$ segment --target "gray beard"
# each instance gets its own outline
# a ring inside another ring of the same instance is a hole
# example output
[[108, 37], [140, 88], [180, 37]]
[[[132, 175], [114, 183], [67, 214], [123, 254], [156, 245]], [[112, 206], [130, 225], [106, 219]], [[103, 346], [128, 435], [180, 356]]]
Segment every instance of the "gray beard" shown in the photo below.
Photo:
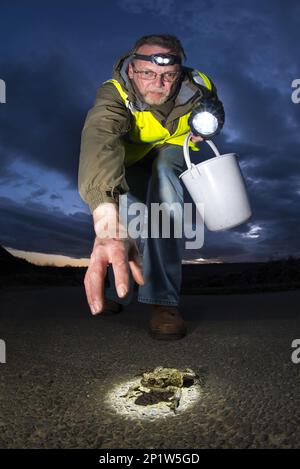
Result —
[[142, 96], [143, 101], [148, 104], [151, 105], [160, 105], [166, 102], [169, 98], [169, 96], [166, 96], [164, 95], [159, 99], [154, 100], [146, 96]]
[[174, 91], [169, 95], [168, 96], [164, 96], [160, 99], [162, 99], [162, 101], [158, 100], [158, 102], [153, 101], [152, 99], [142, 95], [135, 85], [133, 81], [131, 80], [130, 79], [130, 83], [133, 90], [139, 99], [141, 101], [149, 105], [160, 105], [165, 103], [174, 93]]

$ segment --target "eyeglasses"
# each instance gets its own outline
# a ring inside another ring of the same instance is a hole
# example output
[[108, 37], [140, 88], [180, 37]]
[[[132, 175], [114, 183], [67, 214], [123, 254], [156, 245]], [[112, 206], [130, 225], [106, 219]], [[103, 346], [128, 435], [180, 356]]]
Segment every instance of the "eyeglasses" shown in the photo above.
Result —
[[153, 71], [147, 70], [137, 70], [133, 69], [134, 73], [140, 74], [139, 75], [142, 80], [154, 80], [156, 79], [158, 75], [162, 77], [163, 81], [170, 82], [174, 82], [180, 74], [180, 72], [166, 72], [159, 74]]

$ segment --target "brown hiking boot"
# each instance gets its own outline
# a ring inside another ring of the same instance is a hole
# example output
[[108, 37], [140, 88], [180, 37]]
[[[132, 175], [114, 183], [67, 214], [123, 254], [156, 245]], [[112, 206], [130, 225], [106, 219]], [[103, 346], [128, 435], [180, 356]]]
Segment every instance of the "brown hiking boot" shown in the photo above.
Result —
[[105, 298], [104, 303], [104, 308], [101, 314], [110, 315], [116, 314], [121, 312], [123, 308], [123, 306], [115, 301]]
[[185, 336], [187, 331], [187, 328], [178, 308], [177, 307], [162, 305], [151, 305], [151, 312], [150, 327], [149, 332], [152, 337], [159, 340], [174, 340], [179, 339]]

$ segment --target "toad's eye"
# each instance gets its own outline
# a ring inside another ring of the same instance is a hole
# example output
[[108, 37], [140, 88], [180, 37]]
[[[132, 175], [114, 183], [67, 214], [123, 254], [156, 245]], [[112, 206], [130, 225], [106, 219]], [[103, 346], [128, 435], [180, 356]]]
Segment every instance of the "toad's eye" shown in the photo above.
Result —
[[155, 378], [150, 378], [149, 380], [149, 384], [154, 385], [156, 382]]

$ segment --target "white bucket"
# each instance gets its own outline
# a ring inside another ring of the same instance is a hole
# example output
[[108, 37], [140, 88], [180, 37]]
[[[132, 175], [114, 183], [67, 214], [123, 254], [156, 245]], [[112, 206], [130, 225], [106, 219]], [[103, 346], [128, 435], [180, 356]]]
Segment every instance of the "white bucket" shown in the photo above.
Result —
[[196, 165], [192, 164], [190, 160], [189, 149], [188, 144], [192, 134], [188, 134], [184, 144], [184, 156], [188, 169], [179, 176], [182, 180], [196, 205], [203, 204], [199, 212], [207, 228], [212, 231], [220, 231], [235, 227], [243, 223], [249, 219], [251, 215], [251, 209], [244, 181], [237, 159], [236, 155], [232, 153], [220, 155], [215, 145], [209, 140], [206, 141], [217, 156], [213, 158]]

